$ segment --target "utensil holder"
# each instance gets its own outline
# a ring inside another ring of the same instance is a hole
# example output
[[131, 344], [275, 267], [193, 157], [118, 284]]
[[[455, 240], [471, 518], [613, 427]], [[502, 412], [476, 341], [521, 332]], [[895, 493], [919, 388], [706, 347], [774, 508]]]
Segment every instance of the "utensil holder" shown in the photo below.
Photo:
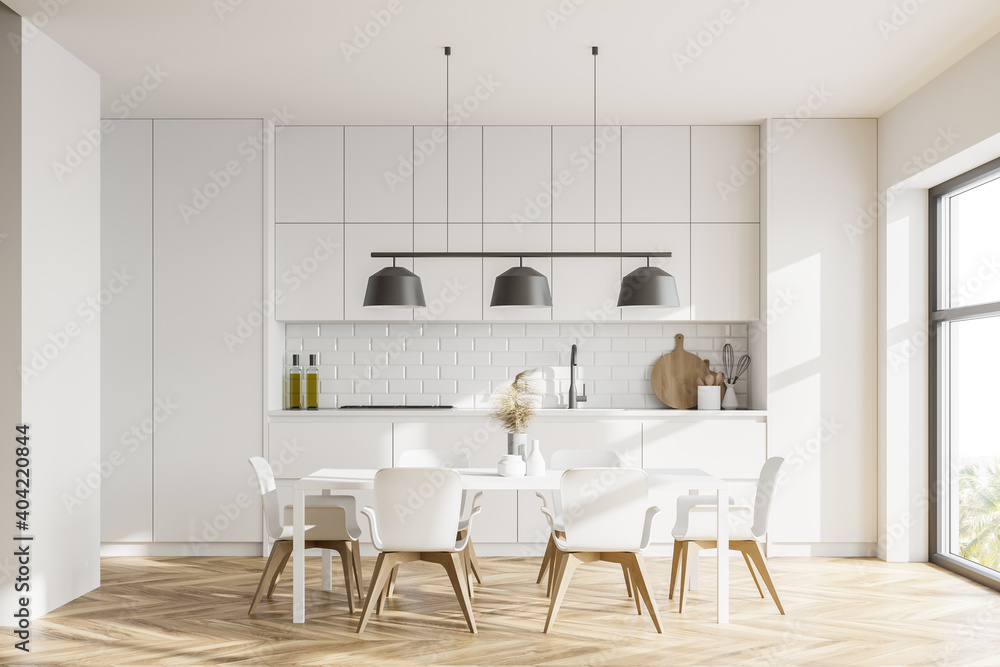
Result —
[[716, 385], [714, 386], [698, 386], [698, 410], [721, 410], [721, 387]]
[[739, 409], [739, 401], [737, 397], [734, 383], [725, 382], [726, 391], [721, 404], [722, 409], [730, 410], [731, 409]]

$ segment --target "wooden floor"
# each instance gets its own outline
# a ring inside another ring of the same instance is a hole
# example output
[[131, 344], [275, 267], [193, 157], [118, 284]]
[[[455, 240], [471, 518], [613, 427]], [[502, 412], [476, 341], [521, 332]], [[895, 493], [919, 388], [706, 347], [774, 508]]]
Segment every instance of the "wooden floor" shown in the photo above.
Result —
[[[264, 562], [263, 558], [109, 558], [102, 561], [102, 587], [34, 622], [30, 655], [12, 649], [13, 640], [7, 632], [0, 653], [1, 665], [309, 665], [351, 664], [576, 665], [1000, 665], [1000, 595], [928, 564], [890, 564], [868, 559], [770, 559], [769, 564], [788, 616], [780, 616], [770, 599], [761, 599], [741, 562], [732, 560], [732, 623], [723, 627], [714, 623], [713, 557], [702, 559], [702, 589], [692, 594], [682, 616], [667, 595], [670, 559], [648, 559], [665, 634], [657, 635], [647, 615], [639, 616], [624, 592], [620, 567], [608, 563], [580, 567], [551, 634], [541, 634], [547, 609], [543, 586], [534, 584], [539, 559], [482, 558], [484, 584], [477, 587], [473, 607], [480, 634], [470, 634], [442, 567], [418, 562], [401, 568], [396, 593], [381, 616], [374, 617], [363, 636], [355, 634], [358, 616], [347, 614], [343, 589], [319, 590], [319, 558], [307, 559], [307, 623], [291, 624], [291, 576], [282, 579], [272, 601], [263, 601], [252, 619], [246, 612]], [[364, 559], [366, 577], [371, 574], [374, 559]], [[342, 581], [335, 563], [334, 582]]]

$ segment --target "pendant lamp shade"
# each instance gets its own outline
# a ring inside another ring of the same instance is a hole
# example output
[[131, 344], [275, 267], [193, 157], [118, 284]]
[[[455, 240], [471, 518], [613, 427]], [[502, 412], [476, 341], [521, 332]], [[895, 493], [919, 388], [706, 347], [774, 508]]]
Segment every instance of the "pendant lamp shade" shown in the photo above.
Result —
[[426, 305], [420, 278], [410, 271], [402, 267], [391, 266], [382, 269], [369, 277], [363, 306], [368, 307], [425, 307]]
[[646, 266], [636, 269], [623, 278], [621, 285], [618, 303], [618, 307], [643, 306], [676, 307], [680, 305], [674, 277], [657, 267]]
[[552, 301], [548, 281], [544, 275], [529, 267], [517, 266], [508, 270], [496, 277], [490, 307], [552, 307]]

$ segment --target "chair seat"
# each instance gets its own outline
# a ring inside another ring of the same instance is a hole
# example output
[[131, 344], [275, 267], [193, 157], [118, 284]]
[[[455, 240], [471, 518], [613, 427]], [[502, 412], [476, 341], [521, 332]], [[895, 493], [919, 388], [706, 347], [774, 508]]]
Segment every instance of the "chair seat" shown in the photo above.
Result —
[[[682, 496], [678, 501], [678, 517], [671, 534], [675, 540], [702, 541], [717, 541], [717, 504], [692, 503], [688, 505], [689, 498], [693, 501], [699, 498], [714, 498], [710, 496], [703, 497], [695, 496]], [[730, 504], [728, 521], [730, 541], [747, 540], [756, 540], [751, 531], [753, 520], [753, 511], [751, 507]]]
[[[344, 540], [355, 541], [361, 538], [361, 531], [356, 522], [352, 508], [347, 509], [342, 505], [331, 502], [336, 496], [316, 496], [328, 502], [317, 504], [307, 504], [305, 515], [305, 541], [333, 541]], [[284, 523], [278, 540], [292, 539], [293, 533], [293, 509], [292, 505], [285, 505], [284, 510]]]

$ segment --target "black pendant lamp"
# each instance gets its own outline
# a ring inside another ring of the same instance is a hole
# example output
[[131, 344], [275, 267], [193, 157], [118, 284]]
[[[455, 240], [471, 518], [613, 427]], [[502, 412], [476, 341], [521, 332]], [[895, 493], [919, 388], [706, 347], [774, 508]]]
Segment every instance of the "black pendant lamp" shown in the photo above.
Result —
[[625, 276], [622, 280], [617, 307], [633, 307], [638, 306], [657, 307], [678, 307], [680, 304], [674, 277], [658, 267], [651, 267], [647, 257], [647, 266], [638, 268]]
[[512, 267], [496, 277], [490, 307], [552, 307], [551, 294], [546, 276], [529, 267], [523, 267], [523, 258], [518, 267]]
[[395, 266], [395, 258], [392, 266], [383, 268], [369, 277], [363, 307], [425, 307], [426, 305], [420, 278], [405, 268]]

